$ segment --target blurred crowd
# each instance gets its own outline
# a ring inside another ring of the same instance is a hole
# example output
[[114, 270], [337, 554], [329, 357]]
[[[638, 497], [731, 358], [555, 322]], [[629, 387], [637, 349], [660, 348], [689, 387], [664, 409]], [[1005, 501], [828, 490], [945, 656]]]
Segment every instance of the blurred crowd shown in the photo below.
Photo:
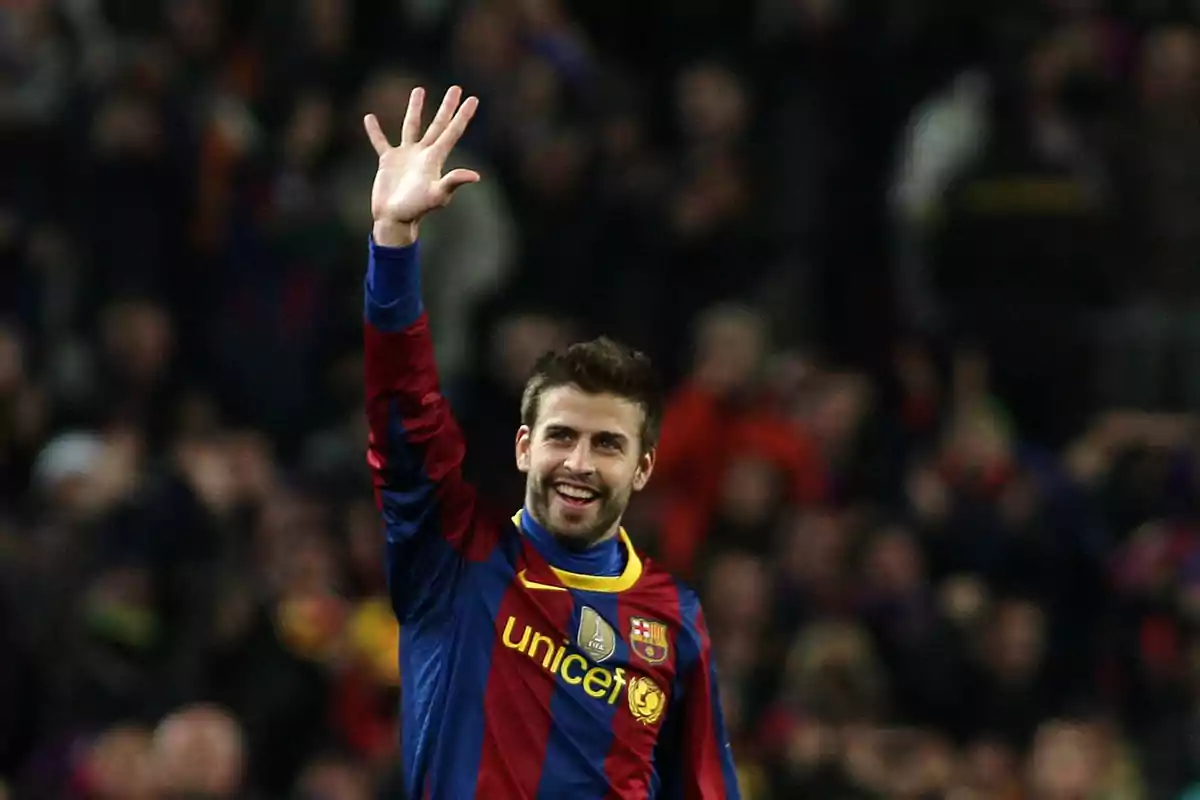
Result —
[[1200, 428], [1200, 165], [1200, 41], [1193, 4], [1156, 0], [1025, 0], [1009, 2], [794, 0], [8, 0], [0, 5], [0, 797], [117, 799], [397, 797], [397, 631], [385, 598], [378, 517], [371, 501], [361, 391], [361, 294], [374, 157], [360, 130], [367, 109], [396, 132], [412, 85], [462, 84], [483, 102], [458, 159], [486, 176], [422, 228], [425, 287], [445, 388], [469, 437], [470, 467], [484, 493], [510, 506], [523, 496], [511, 449], [522, 381], [540, 352], [601, 331], [646, 348], [673, 386], [653, 488], [634, 502], [627, 526], [639, 544], [702, 589], [746, 798], [1182, 798], [1200, 794]]

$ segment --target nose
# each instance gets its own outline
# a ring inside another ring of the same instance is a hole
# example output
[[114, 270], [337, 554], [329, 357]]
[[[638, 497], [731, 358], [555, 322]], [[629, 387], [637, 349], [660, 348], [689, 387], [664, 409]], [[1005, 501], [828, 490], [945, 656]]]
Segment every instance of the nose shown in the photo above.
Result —
[[565, 460], [564, 465], [569, 471], [579, 474], [589, 474], [594, 470], [593, 461], [589, 446], [585, 439], [578, 441]]

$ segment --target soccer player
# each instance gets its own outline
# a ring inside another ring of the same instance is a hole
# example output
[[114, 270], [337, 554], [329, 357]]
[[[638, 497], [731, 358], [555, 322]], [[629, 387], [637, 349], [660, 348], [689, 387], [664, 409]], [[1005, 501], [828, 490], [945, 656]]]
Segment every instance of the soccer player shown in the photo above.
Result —
[[401, 624], [402, 729], [405, 784], [410, 797], [455, 800], [591, 800], [660, 797], [723, 800], [740, 796], [719, 702], [710, 644], [697, 595], [637, 553], [619, 522], [632, 495], [650, 480], [662, 408], [656, 376], [646, 357], [603, 338], [542, 357], [524, 392], [515, 440], [515, 467], [527, 475], [524, 505], [515, 515], [491, 516], [463, 476], [464, 442], [439, 387], [431, 339], [419, 289], [418, 226], [425, 214], [449, 203], [455, 191], [481, 177], [461, 168], [442, 175], [444, 163], [479, 104], [452, 87], [424, 134], [420, 131], [424, 92], [413, 90], [397, 146], [392, 146], [372, 114], [365, 118], [366, 131], [380, 158], [371, 198], [374, 222], [365, 287], [365, 375], [369, 436], [368, 458], [386, 531], [387, 574], [393, 608]]

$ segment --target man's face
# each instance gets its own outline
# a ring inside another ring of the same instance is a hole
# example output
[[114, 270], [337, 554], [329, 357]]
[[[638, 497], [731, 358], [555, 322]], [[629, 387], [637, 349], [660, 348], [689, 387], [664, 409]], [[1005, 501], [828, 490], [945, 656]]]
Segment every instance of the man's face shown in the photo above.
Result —
[[561, 540], [573, 546], [585, 547], [614, 532], [633, 492], [643, 489], [653, 468], [654, 452], [641, 453], [640, 432], [644, 413], [636, 403], [610, 394], [587, 394], [572, 386], [548, 389], [541, 395], [538, 417], [532, 429], [524, 425], [517, 431], [516, 456], [518, 469], [527, 474], [526, 505], [535, 518]]

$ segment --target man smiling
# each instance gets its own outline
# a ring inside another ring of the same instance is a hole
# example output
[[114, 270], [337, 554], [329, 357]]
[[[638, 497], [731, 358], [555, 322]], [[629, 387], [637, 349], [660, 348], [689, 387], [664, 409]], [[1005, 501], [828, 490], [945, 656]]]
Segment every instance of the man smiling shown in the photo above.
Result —
[[656, 373], [645, 356], [605, 338], [579, 344], [539, 359], [524, 393], [515, 444], [516, 467], [527, 476], [524, 508], [511, 518], [489, 516], [462, 475], [464, 444], [438, 383], [427, 319], [421, 303], [417, 257], [419, 221], [480, 175], [464, 169], [442, 174], [443, 164], [475, 112], [477, 101], [453, 87], [423, 135], [420, 130], [424, 91], [413, 91], [397, 147], [391, 145], [372, 114], [364, 122], [380, 160], [371, 200], [374, 222], [365, 290], [365, 381], [370, 434], [368, 457], [387, 534], [387, 572], [393, 608], [402, 625], [401, 648], [403, 752], [406, 790], [411, 798], [505, 800], [676, 797], [718, 800], [739, 797], [721, 711], [710, 645], [697, 595], [638, 554], [619, 523], [633, 493], [644, 488], [653, 471], [662, 404]]

